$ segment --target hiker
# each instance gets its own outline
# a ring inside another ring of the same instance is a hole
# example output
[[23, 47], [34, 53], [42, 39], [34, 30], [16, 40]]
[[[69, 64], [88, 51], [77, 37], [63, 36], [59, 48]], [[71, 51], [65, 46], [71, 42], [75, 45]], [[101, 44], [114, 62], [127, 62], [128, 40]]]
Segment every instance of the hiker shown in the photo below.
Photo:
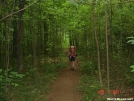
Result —
[[69, 59], [70, 63], [71, 70], [74, 70], [75, 57], [77, 56], [76, 53], [74, 46], [70, 46], [68, 54]]

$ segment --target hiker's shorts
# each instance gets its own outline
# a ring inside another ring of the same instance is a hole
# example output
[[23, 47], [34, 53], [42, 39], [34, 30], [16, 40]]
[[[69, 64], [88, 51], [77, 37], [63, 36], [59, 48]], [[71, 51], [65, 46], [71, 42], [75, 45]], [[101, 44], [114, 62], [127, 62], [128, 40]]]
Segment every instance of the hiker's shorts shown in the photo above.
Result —
[[75, 61], [75, 57], [73, 56], [70, 57], [69, 55], [69, 60], [71, 61]]

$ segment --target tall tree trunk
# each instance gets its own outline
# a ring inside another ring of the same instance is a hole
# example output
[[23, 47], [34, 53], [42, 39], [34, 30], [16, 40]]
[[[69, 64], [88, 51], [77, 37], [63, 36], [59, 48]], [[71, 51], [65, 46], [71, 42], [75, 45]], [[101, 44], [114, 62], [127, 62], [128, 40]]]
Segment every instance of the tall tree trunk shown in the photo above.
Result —
[[[10, 27], [10, 22], [7, 22], [7, 20], [5, 25], [6, 25], [5, 33], [6, 41], [6, 80], [8, 77], [9, 66], [10, 58], [10, 35], [9, 37], [10, 33], [8, 27], [9, 25]], [[8, 86], [6, 84], [5, 92], [7, 96], [7, 100], [9, 96], [8, 95]]]
[[[5, 33], [6, 31], [5, 35], [6, 33], [5, 37], [6, 35], [6, 71], [8, 74], [9, 64], [9, 57], [10, 59], [9, 54], [9, 39], [10, 41], [9, 36], [9, 32], [7, 27]], [[7, 24], [6, 22], [6, 26], [9, 26]]]
[[13, 25], [14, 30], [13, 33], [13, 52], [12, 56], [15, 58], [17, 58], [17, 52], [16, 54], [17, 48], [17, 22], [18, 21], [14, 20], [12, 25]]
[[[22, 47], [22, 43], [23, 35], [24, 27], [22, 18], [24, 11], [20, 11], [22, 12], [19, 12], [18, 17], [19, 18], [18, 23], [17, 37], [17, 57], [18, 69], [20, 73], [23, 69], [23, 60]], [[25, 2], [23, 1], [19, 1], [19, 9], [23, 9], [24, 7]]]
[[110, 0], [110, 9], [109, 14], [110, 12], [109, 16], [109, 20], [110, 32], [110, 36], [109, 41], [110, 39], [109, 48], [110, 52], [109, 57], [111, 61], [110, 62], [110, 66], [113, 67], [114, 65], [114, 58], [113, 60], [114, 54], [113, 55], [114, 50], [113, 47], [114, 49], [113, 44], [113, 37], [112, 24], [112, 12], [113, 14], [112, 7], [112, 0]]
[[[108, 90], [109, 90], [109, 52], [108, 51], [109, 49], [108, 49], [108, 18], [107, 17], [108, 14], [107, 14], [107, 3], [105, 4], [105, 32], [106, 32], [106, 56], [107, 56], [106, 59], [107, 60], [107, 81], [108, 81]], [[107, 1], [106, 1], [107, 2]]]

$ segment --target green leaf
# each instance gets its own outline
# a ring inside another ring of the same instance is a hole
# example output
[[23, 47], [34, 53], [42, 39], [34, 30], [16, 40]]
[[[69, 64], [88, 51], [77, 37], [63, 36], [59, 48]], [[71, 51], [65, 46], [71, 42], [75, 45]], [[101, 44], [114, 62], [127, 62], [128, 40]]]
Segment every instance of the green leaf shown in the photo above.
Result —
[[131, 65], [130, 68], [134, 69], [134, 65]]
[[20, 85], [18, 84], [13, 85], [16, 87], [17, 87]]
[[14, 75], [9, 75], [10, 78], [14, 77], [12, 76]]
[[20, 78], [21, 78], [25, 76], [26, 75], [20, 74], [19, 74], [16, 72], [10, 72], [13, 77], [13, 75]]
[[10, 72], [11, 74], [16, 75], [18, 73], [16, 72]]
[[92, 85], [90, 87], [94, 88], [96, 87]]
[[8, 72], [13, 69], [11, 68], [7, 70]]
[[8, 83], [12, 82], [12, 79], [11, 78], [7, 78], [6, 81]]
[[131, 72], [134, 72], [134, 69], [132, 69]]
[[16, 87], [20, 86], [18, 85], [20, 84], [12, 83], [10, 84]]
[[133, 43], [134, 41], [134, 40], [131, 40], [127, 41], [127, 43]]
[[21, 74], [16, 75], [20, 78], [22, 78], [26, 75]]
[[9, 30], [13, 32], [14, 30], [14, 28], [9, 28]]
[[17, 6], [14, 8], [17, 10], [19, 10], [19, 7]]
[[0, 72], [2, 72], [2, 69], [0, 69]]
[[78, 4], [73, 0], [69, 0], [70, 4], [72, 4], [76, 6], [78, 9]]
[[134, 37], [127, 37], [127, 39], [133, 38], [134, 40]]

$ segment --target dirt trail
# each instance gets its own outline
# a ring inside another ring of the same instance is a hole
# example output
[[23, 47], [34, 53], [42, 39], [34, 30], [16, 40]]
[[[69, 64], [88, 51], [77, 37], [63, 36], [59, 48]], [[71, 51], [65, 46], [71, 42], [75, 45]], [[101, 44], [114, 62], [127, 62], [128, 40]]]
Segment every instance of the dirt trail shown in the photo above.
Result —
[[79, 77], [79, 69], [77, 68], [73, 71], [72, 72], [69, 68], [65, 68], [62, 72], [58, 79], [57, 80], [54, 84], [52, 89], [47, 96], [47, 97], [46, 101], [81, 101], [81, 93], [77, 90], [76, 86], [77, 88]]

